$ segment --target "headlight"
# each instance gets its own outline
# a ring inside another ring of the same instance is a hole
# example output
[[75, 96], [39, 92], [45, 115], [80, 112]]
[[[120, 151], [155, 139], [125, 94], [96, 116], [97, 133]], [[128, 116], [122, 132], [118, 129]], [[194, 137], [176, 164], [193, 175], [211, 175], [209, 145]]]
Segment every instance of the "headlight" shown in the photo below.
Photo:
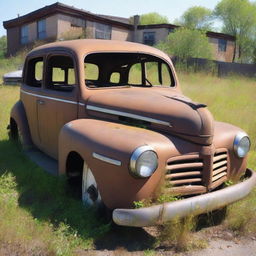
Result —
[[138, 148], [133, 152], [133, 153], [130, 160], [130, 169], [133, 175], [144, 178], [149, 177], [154, 173], [158, 166], [158, 159], [157, 155], [153, 149], [151, 147], [147, 146], [142, 146]]
[[234, 150], [237, 155], [237, 156], [241, 158], [246, 156], [250, 149], [250, 140], [247, 134], [243, 132], [239, 132], [236, 136], [234, 140]]

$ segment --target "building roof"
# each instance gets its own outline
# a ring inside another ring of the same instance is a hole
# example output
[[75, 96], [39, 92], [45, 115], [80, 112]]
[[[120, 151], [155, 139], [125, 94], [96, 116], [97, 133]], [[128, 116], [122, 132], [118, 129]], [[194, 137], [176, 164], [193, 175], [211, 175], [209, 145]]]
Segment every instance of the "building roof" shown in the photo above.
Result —
[[125, 18], [121, 19], [120, 17], [93, 14], [93, 13], [80, 9], [57, 2], [56, 3], [44, 7], [22, 16], [6, 21], [2, 22], [5, 29], [16, 27], [18, 23], [20, 25], [18, 26], [25, 24], [33, 22], [36, 20], [39, 20], [58, 13], [64, 14], [78, 18], [86, 19], [86, 20], [102, 22], [102, 23], [107, 24], [118, 27], [129, 29], [133, 29], [132, 25], [125, 22]]
[[[150, 24], [148, 25], [140, 25], [139, 24], [138, 29], [153, 29], [160, 28], [175, 29], [180, 27], [182, 27], [177, 25], [171, 24]], [[230, 40], [231, 41], [235, 41], [236, 39], [236, 37], [228, 34], [221, 33], [209, 31], [206, 32], [207, 37], [222, 39]]]
[[[39, 20], [58, 13], [67, 15], [91, 21], [95, 21], [106, 24], [130, 30], [134, 30], [134, 25], [130, 24], [130, 19], [121, 17], [106, 15], [96, 14], [80, 9], [57, 2], [56, 3], [44, 7], [22, 16], [3, 22], [4, 29], [6, 29], [19, 26]], [[156, 29], [161, 28], [174, 29], [180, 27], [176, 25], [170, 24], [151, 24], [149, 25], [139, 25], [137, 29]], [[236, 40], [235, 36], [230, 35], [226, 34], [209, 31], [206, 33], [208, 37], [224, 39], [234, 41]]]

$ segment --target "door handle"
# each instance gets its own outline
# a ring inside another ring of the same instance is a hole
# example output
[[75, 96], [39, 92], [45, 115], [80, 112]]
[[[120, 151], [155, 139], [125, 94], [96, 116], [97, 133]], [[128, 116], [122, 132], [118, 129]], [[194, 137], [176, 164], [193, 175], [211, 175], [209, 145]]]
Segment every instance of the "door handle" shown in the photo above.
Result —
[[39, 100], [37, 101], [39, 105], [44, 105], [45, 103], [45, 101], [41, 100]]

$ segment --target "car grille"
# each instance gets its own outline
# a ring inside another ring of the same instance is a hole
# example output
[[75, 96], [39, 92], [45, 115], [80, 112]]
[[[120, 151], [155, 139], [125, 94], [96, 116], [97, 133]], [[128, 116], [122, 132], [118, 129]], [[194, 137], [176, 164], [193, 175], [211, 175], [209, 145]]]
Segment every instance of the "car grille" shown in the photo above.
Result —
[[197, 155], [187, 155], [185, 156], [175, 157], [168, 160], [167, 163], [167, 172], [165, 178], [173, 192], [178, 192], [184, 194], [190, 194], [204, 192], [206, 188], [202, 184], [203, 176], [202, 178], [203, 170], [203, 160]]
[[[227, 180], [228, 162], [228, 154], [226, 149], [217, 149], [212, 158], [211, 156], [201, 156], [198, 154], [184, 155], [171, 158], [167, 160], [167, 164], [166, 168], [167, 170], [165, 178], [168, 186], [171, 191], [180, 194], [197, 194], [207, 192], [207, 187], [211, 190], [217, 187]], [[209, 170], [204, 170], [204, 161], [208, 161], [212, 161], [212, 172]], [[208, 157], [211, 157], [212, 160], [208, 159]], [[203, 176], [205, 173], [205, 177]]]
[[213, 158], [213, 162], [212, 181], [212, 188], [216, 187], [223, 183], [227, 178], [228, 162], [228, 157], [227, 150], [225, 149], [220, 149], [216, 151]]

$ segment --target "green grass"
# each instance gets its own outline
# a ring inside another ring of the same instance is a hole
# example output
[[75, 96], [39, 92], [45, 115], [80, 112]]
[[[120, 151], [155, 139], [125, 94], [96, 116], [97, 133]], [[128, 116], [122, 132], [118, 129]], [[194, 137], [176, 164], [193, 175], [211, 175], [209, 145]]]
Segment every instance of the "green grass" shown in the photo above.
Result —
[[[6, 128], [9, 120], [9, 114], [12, 106], [19, 99], [19, 86], [1, 86], [1, 77], [0, 79], [0, 186], [0, 243], [2, 248], [21, 255], [72, 255], [80, 248], [84, 249], [93, 248], [95, 240], [109, 231], [109, 226], [102, 223], [95, 218], [95, 213], [91, 210], [85, 209], [80, 202], [75, 200], [70, 196], [65, 180], [51, 176], [30, 161], [14, 143], [9, 141]], [[256, 88], [256, 80], [237, 77], [223, 79], [202, 74], [192, 74], [180, 73], [179, 77], [184, 94], [197, 102], [206, 103], [216, 120], [228, 122], [243, 128], [250, 136], [252, 144], [248, 166], [256, 170], [256, 106], [255, 102]], [[229, 207], [228, 216], [226, 220], [227, 227], [239, 233], [256, 232], [256, 219], [255, 215], [256, 205], [256, 189], [248, 198]], [[0, 78], [4, 73], [16, 70], [22, 61], [22, 57], [16, 57], [11, 59], [0, 60]], [[151, 247], [144, 254], [152, 255]], [[182, 231], [182, 237], [187, 234]]]
[[[102, 224], [95, 216], [95, 212], [84, 207], [81, 202], [73, 199], [69, 192], [64, 179], [52, 176], [46, 173], [27, 158], [16, 144], [9, 140], [6, 128], [8, 123], [10, 110], [12, 106], [19, 96], [19, 88], [15, 86], [0, 86], [0, 104], [1, 108], [0, 115], [0, 210], [0, 243], [3, 248], [5, 247], [13, 253], [18, 251], [19, 256], [23, 251], [25, 255], [73, 255], [74, 250], [80, 248], [84, 249], [93, 248], [93, 241], [103, 235], [109, 230], [109, 225]], [[37, 250], [36, 254], [32, 254], [33, 250]]]

